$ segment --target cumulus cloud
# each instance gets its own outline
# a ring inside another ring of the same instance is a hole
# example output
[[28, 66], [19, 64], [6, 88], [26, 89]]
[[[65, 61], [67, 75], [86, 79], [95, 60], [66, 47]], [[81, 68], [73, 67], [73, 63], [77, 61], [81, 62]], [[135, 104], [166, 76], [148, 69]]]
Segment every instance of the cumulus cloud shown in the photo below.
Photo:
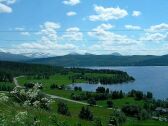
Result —
[[62, 2], [66, 5], [68, 5], [72, 6], [76, 5], [80, 3], [80, 0], [65, 0]]
[[69, 13], [68, 11], [66, 15], [69, 16], [73, 16], [77, 15], [77, 13], [73, 11], [70, 11]]
[[124, 9], [118, 8], [120, 7], [114, 8], [112, 7], [106, 8], [102, 6], [98, 6], [96, 5], [95, 4], [94, 9], [96, 13], [97, 14], [89, 16], [89, 20], [92, 21], [106, 21], [110, 20], [115, 19], [115, 20], [123, 18], [128, 15], [128, 12]]
[[144, 36], [139, 39], [142, 41], [150, 41], [155, 43], [159, 43], [163, 41], [167, 41], [168, 39], [168, 33], [161, 33], [163, 34], [159, 33], [145, 33], [147, 34], [143, 35]]
[[125, 25], [125, 28], [129, 30], [140, 30], [142, 28], [140, 26], [130, 25]]
[[168, 24], [164, 23], [162, 23], [160, 24], [151, 26], [151, 27], [145, 30], [148, 32], [161, 32], [159, 31], [163, 32], [161, 31], [167, 31], [168, 29]]
[[29, 32], [25, 31], [25, 28], [21, 27], [16, 27], [15, 30], [19, 32], [21, 35], [25, 36], [29, 36], [31, 34]]
[[13, 4], [17, 1], [15, 0], [0, 0], [0, 13], [11, 13], [12, 12], [12, 8], [8, 5]]
[[[108, 24], [103, 24], [101, 25], [100, 25], [93, 29], [92, 30], [91, 32], [88, 32], [88, 35], [92, 38], [93, 38], [97, 39], [97, 43], [89, 47], [89, 49], [95, 51], [93, 50], [97, 51], [95, 50], [101, 50], [101, 52], [109, 50], [109, 52], [118, 51], [123, 51], [123, 46], [124, 48], [125, 52], [126, 51], [125, 49], [129, 49], [135, 47], [137, 45], [137, 41], [131, 38], [130, 38], [126, 35], [117, 34], [113, 32], [110, 31], [111, 28], [114, 28]], [[107, 26], [109, 27], [104, 27]]]
[[112, 28], [114, 28], [114, 26], [110, 24], [102, 24], [100, 25], [95, 29], [100, 30], [108, 30]]
[[0, 3], [0, 13], [11, 13], [12, 12], [12, 8], [4, 4]]
[[137, 17], [141, 15], [141, 12], [139, 11], [133, 11], [132, 14], [132, 16]]
[[62, 39], [68, 41], [73, 42], [82, 41], [83, 39], [83, 33], [79, 31], [81, 30], [77, 27], [72, 27], [67, 29], [66, 30], [66, 31], [64, 35], [63, 34]]
[[[62, 34], [64, 35], [58, 35], [57, 33], [61, 26], [59, 23], [53, 22], [48, 22], [50, 21], [46, 22], [42, 25], [40, 26], [41, 30], [37, 33], [36, 33], [40, 38], [39, 40], [31, 42], [27, 42], [20, 44], [14, 46], [14, 49], [11, 49], [7, 50], [8, 52], [17, 53], [23, 54], [29, 56], [33, 55], [40, 56], [49, 56], [64, 55], [69, 53], [73, 51], [80, 51], [79, 47], [71, 43], [68, 43], [69, 40], [78, 41], [82, 39], [83, 38], [83, 34], [81, 33], [79, 28], [76, 27], [68, 28], [65, 33]], [[17, 29], [22, 31], [25, 29], [21, 28], [17, 28]], [[65, 41], [66, 41], [66, 43], [62, 42]], [[22, 34], [24, 34], [23, 32]]]
[[2, 2], [7, 4], [10, 5], [8, 4], [13, 4], [17, 1], [15, 0], [0, 0], [0, 3], [2, 3]]

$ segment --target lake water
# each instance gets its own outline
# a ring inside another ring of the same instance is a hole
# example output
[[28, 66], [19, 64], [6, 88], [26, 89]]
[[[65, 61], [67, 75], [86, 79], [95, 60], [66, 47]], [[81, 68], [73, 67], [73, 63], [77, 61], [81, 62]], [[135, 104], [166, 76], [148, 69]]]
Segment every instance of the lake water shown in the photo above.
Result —
[[134, 82], [126, 83], [111, 85], [90, 84], [85, 83], [79, 84], [75, 84], [71, 85], [72, 87], [76, 86], [80, 86], [85, 91], [95, 91], [97, 87], [102, 86], [111, 90], [122, 90], [125, 92], [127, 92], [133, 89], [138, 90], [145, 92], [149, 91], [153, 93], [154, 97], [158, 99], [164, 99], [168, 98], [168, 67], [162, 66], [148, 66], [150, 67], [147, 66], [143, 67], [89, 67], [87, 68], [96, 69], [112, 69], [126, 71], [129, 75], [133, 76], [136, 80]]

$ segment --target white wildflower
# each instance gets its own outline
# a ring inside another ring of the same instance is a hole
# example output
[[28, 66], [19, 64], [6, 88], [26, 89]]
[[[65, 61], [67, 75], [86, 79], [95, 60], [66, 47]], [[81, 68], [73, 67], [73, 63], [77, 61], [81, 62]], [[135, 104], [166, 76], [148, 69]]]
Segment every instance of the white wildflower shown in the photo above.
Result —
[[24, 123], [26, 119], [28, 114], [26, 110], [25, 112], [19, 112], [15, 117], [15, 121], [20, 123], [23, 124], [24, 124]]
[[38, 108], [40, 105], [40, 101], [35, 101], [33, 104], [34, 107]]
[[30, 100], [26, 100], [23, 104], [24, 107], [31, 106], [31, 104]]
[[6, 93], [0, 93], [0, 102], [8, 102], [9, 98], [9, 97], [4, 94]]

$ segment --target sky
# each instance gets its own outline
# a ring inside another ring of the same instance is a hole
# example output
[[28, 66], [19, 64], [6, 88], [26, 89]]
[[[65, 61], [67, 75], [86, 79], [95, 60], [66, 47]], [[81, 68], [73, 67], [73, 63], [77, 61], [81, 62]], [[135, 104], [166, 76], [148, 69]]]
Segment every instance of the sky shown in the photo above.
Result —
[[168, 4], [168, 0], [0, 0], [0, 51], [26, 55], [29, 56], [33, 54], [40, 55], [52, 56], [65, 55], [71, 53], [78, 53], [83, 54], [87, 53], [98, 54], [111, 54], [115, 52], [121, 53], [123, 55], [161, 55], [168, 54], [168, 17], [167, 12]]

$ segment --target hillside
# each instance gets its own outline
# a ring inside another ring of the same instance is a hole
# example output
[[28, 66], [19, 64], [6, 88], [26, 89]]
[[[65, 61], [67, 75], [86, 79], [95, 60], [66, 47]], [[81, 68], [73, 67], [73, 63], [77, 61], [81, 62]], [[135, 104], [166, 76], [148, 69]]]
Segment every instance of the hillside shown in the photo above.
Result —
[[[28, 63], [48, 64], [56, 66], [67, 66], [65, 67], [74, 66], [124, 66], [147, 65], [155, 65], [155, 63], [156, 61], [158, 66], [159, 65], [168, 65], [168, 58], [166, 59], [163, 58], [165, 57], [159, 56], [154, 56], [150, 55], [142, 56], [138, 55], [130, 56], [123, 56], [105, 55], [64, 55], [66, 56], [61, 56], [48, 58], [44, 58], [29, 60]], [[161, 61], [159, 60], [162, 59]], [[164, 60], [164, 63], [164, 64], [163, 63]]]
[[0, 60], [3, 61], [23, 61], [32, 59], [29, 57], [27, 57], [23, 55], [18, 54], [14, 54], [10, 53], [0, 52]]

